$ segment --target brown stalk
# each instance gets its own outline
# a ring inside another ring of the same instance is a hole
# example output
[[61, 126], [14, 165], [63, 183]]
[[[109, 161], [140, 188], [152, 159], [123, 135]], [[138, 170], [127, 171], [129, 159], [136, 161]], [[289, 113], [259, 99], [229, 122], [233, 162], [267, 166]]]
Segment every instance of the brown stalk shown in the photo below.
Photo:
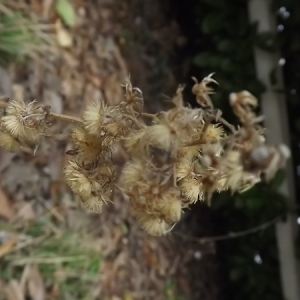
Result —
[[[60, 120], [73, 123], [82, 123], [82, 120], [79, 118], [62, 114], [55, 113], [53, 112], [49, 112], [47, 115], [59, 120]], [[8, 103], [0, 101], [0, 108], [4, 108], [3, 109], [7, 108], [8, 104]], [[6, 99], [8, 98], [3, 98]]]

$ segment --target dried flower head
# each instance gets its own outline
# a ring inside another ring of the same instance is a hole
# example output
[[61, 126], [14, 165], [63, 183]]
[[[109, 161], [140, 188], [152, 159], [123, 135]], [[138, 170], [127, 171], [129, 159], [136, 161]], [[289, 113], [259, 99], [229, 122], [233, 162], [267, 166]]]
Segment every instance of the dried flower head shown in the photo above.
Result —
[[[217, 84], [211, 74], [199, 82], [194, 78], [195, 83], [192, 89], [200, 108], [192, 108], [184, 103], [182, 92], [184, 87], [180, 85], [171, 101], [172, 108], [154, 115], [143, 113], [143, 99], [142, 92], [128, 81], [126, 82], [124, 99], [119, 105], [108, 106], [103, 101], [89, 105], [84, 112], [82, 119], [53, 114], [48, 107], [35, 107], [33, 102], [27, 105], [23, 102], [12, 101], [7, 105], [2, 103], [2, 107], [6, 106], [5, 115], [1, 120], [0, 146], [9, 151], [24, 150], [23, 142], [37, 143], [41, 136], [46, 135], [49, 125], [47, 119], [49, 115], [78, 124], [69, 136], [75, 148], [66, 153], [73, 156], [64, 170], [66, 181], [71, 190], [80, 197], [82, 205], [93, 212], [100, 212], [105, 204], [111, 201], [112, 192], [116, 186], [129, 197], [139, 225], [149, 234], [159, 236], [168, 233], [180, 219], [184, 208], [199, 200], [210, 203], [213, 193], [229, 190], [233, 193], [245, 191], [263, 179], [270, 180], [285, 164], [290, 155], [289, 149], [284, 145], [268, 145], [264, 137], [264, 129], [261, 124], [264, 117], [257, 115], [258, 100], [247, 91], [230, 94], [229, 101], [233, 111], [239, 119], [240, 124], [237, 128], [227, 122], [222, 116], [222, 112], [214, 108], [211, 97], [214, 91], [210, 84]], [[129, 159], [117, 175], [113, 155], [116, 142], [123, 145]], [[144, 118], [148, 118], [152, 121], [149, 125]]]
[[76, 127], [72, 132], [70, 136], [71, 140], [75, 147], [73, 150], [68, 151], [68, 154], [77, 155], [77, 159], [84, 165], [96, 165], [100, 159], [109, 159], [110, 155], [110, 139], [106, 137], [100, 137], [93, 135], [89, 134], [84, 128], [80, 127]]
[[5, 150], [9, 152], [17, 152], [21, 150], [21, 145], [14, 137], [9, 134], [5, 132], [1, 132], [0, 130], [0, 146]]
[[133, 110], [128, 111], [128, 107], [122, 107], [122, 102], [120, 105], [112, 106], [108, 107], [102, 100], [101, 102], [93, 103], [84, 111], [83, 116], [83, 123], [85, 128], [89, 134], [94, 135], [100, 137], [107, 137], [116, 140], [124, 139], [131, 131], [136, 125], [139, 128], [144, 128], [143, 123], [138, 120]]
[[68, 165], [65, 167], [64, 172], [67, 184], [68, 184], [72, 191], [80, 196], [82, 203], [85, 207], [95, 212], [100, 212], [102, 208], [103, 204], [110, 202], [110, 197], [112, 192], [115, 173], [114, 166], [108, 163], [102, 163], [96, 168], [87, 170], [81, 165], [75, 161], [70, 161]]
[[181, 216], [182, 206], [182, 200], [180, 196], [180, 190], [174, 185], [173, 174], [173, 170], [169, 166], [165, 166], [162, 168], [157, 168], [155, 165], [136, 160], [127, 163], [124, 168], [120, 180], [124, 193], [128, 195], [135, 210], [141, 214], [147, 214], [148, 217], [152, 216], [151, 220], [156, 220], [160, 223], [163, 221], [170, 225], [179, 221]]
[[84, 169], [74, 161], [70, 161], [68, 165], [64, 168], [64, 172], [66, 180], [66, 181], [71, 189], [74, 193], [79, 195], [82, 197], [88, 197], [91, 195], [93, 187], [91, 186], [94, 184], [98, 184], [89, 179]]
[[177, 155], [178, 149], [185, 146], [190, 144], [199, 137], [204, 127], [203, 123], [202, 114], [202, 110], [194, 110], [189, 108], [183, 107], [175, 107], [167, 112], [161, 113], [157, 118], [153, 124], [146, 129], [145, 139], [152, 145], [159, 148], [169, 152], [173, 155]]
[[106, 136], [104, 135], [117, 136], [122, 129], [122, 115], [120, 110], [118, 106], [108, 107], [102, 100], [101, 102], [93, 103], [84, 111], [83, 118], [85, 128], [90, 134], [98, 136]]
[[267, 181], [271, 179], [276, 174], [277, 170], [281, 168], [285, 165], [286, 161], [290, 156], [290, 152], [289, 148], [284, 145], [269, 147], [265, 145], [261, 145], [252, 149], [250, 152], [243, 153], [243, 163], [244, 169], [249, 171], [253, 173], [254, 172], [258, 172], [262, 173]]
[[152, 215], [150, 215], [144, 212], [140, 212], [136, 213], [136, 218], [138, 223], [141, 227], [144, 230], [149, 234], [153, 236], [161, 236], [167, 234], [170, 230], [171, 226], [161, 219]]
[[132, 85], [129, 78], [128, 78], [124, 87], [125, 87], [125, 90], [124, 101], [120, 103], [122, 107], [127, 109], [130, 113], [136, 112], [141, 113], [143, 109], [144, 102], [143, 99], [143, 95], [142, 91], [138, 88], [136, 87], [132, 87]]
[[149, 142], [146, 136], [146, 128], [144, 129], [136, 130], [132, 130], [123, 141], [124, 143], [125, 150], [132, 156], [136, 157], [149, 156], [150, 153]]
[[8, 133], [9, 132], [14, 138], [21, 138], [27, 141], [36, 143], [47, 130], [49, 126], [46, 118], [48, 113], [47, 107], [37, 107], [34, 105], [37, 101], [32, 101], [27, 105], [22, 101], [16, 101], [14, 100], [9, 103], [6, 109], [6, 115], [1, 119], [2, 125]]
[[213, 104], [210, 95], [214, 93], [214, 92], [213, 88], [209, 87], [208, 84], [212, 83], [219, 84], [211, 77], [215, 74], [213, 73], [205, 77], [200, 83], [196, 78], [192, 78], [195, 82], [195, 84], [192, 89], [193, 94], [195, 94], [197, 103], [201, 106], [204, 107], [208, 107], [213, 108]]

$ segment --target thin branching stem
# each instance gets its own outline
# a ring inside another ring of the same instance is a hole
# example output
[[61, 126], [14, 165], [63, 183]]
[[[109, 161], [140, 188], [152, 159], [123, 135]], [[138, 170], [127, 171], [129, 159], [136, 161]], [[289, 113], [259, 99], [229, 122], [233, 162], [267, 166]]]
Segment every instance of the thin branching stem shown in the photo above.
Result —
[[75, 123], [80, 123], [81, 125], [82, 121], [80, 118], [79, 118], [72, 116], [61, 114], [56, 113], [52, 112], [49, 112], [49, 116], [51, 116], [57, 119], [68, 122]]
[[[82, 123], [82, 120], [79, 118], [72, 116], [61, 114], [56, 113], [52, 112], [49, 112], [48, 115], [56, 119], [68, 122], [75, 123]], [[1, 101], [0, 102], [0, 108], [6, 109], [7, 108], [9, 104], [5, 102]], [[6, 99], [6, 98], [7, 97], [3, 98]], [[26, 116], [29, 117], [31, 116]]]
[[245, 236], [259, 232], [268, 228], [279, 222], [286, 215], [282, 214], [272, 219], [271, 220], [257, 226], [250, 228], [246, 230], [235, 232], [231, 232], [227, 234], [223, 235], [208, 237], [198, 238], [185, 235], [178, 232], [174, 232], [174, 235], [175, 234], [184, 238], [184, 239], [193, 241], [198, 242], [202, 244], [207, 243], [221, 241], [237, 238]]

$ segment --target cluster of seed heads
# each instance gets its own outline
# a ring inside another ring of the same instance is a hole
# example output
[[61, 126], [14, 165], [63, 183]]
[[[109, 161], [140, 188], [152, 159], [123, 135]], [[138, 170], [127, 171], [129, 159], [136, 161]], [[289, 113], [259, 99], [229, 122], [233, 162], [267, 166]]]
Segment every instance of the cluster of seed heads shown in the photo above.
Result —
[[[238, 117], [240, 125], [236, 128], [223, 119], [221, 111], [214, 108], [210, 95], [214, 93], [211, 84], [217, 84], [211, 74], [199, 83], [196, 79], [192, 91], [200, 108], [192, 108], [184, 102], [182, 95], [184, 87], [180, 85], [171, 101], [172, 108], [152, 115], [143, 112], [143, 96], [141, 90], [133, 87], [129, 81], [125, 84], [125, 94], [122, 102], [114, 106], [107, 106], [104, 101], [95, 103], [87, 107], [81, 119], [75, 120], [76, 126], [69, 135], [74, 147], [66, 153], [72, 157], [64, 170], [66, 181], [73, 192], [79, 196], [83, 205], [88, 209], [95, 212], [101, 212], [104, 205], [112, 201], [112, 193], [116, 188], [129, 198], [138, 223], [149, 234], [158, 236], [168, 233], [180, 219], [185, 208], [200, 200], [210, 202], [213, 193], [229, 190], [233, 193], [246, 191], [261, 180], [270, 180], [279, 168], [283, 167], [291, 152], [285, 145], [267, 145], [264, 136], [264, 128], [260, 125], [263, 119], [255, 113], [259, 101], [247, 91], [230, 94], [229, 101], [234, 113]], [[61, 116], [51, 113], [49, 107], [36, 107], [34, 101], [27, 105], [23, 102], [12, 101], [6, 105], [5, 113], [1, 121], [0, 146], [9, 151], [21, 151], [23, 146], [27, 149], [38, 144], [42, 136], [52, 136], [48, 133], [50, 116], [67, 120], [67, 116]], [[113, 161], [113, 151], [116, 144], [123, 146], [128, 155], [127, 161], [119, 172]]]

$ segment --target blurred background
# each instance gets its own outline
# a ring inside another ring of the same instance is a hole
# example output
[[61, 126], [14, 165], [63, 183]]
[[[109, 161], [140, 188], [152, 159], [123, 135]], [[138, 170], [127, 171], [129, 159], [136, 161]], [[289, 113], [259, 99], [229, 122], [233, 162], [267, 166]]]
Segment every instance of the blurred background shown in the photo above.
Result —
[[[192, 76], [201, 79], [211, 73], [220, 84], [213, 98], [215, 106], [223, 110], [226, 119], [236, 125], [236, 121], [229, 108], [228, 95], [246, 89], [261, 100], [261, 111], [266, 117], [267, 137], [274, 143], [286, 142], [291, 146], [293, 158], [286, 170], [280, 171], [270, 183], [262, 183], [242, 194], [219, 194], [214, 196], [211, 207], [204, 203], [197, 203], [167, 237], [153, 238], [139, 229], [132, 216], [127, 202], [119, 197], [100, 214], [87, 213], [67, 187], [62, 177], [62, 169], [68, 157], [64, 153], [71, 147], [67, 141], [45, 140], [39, 147], [35, 156], [20, 153], [14, 154], [0, 150], [0, 300], [7, 300], [84, 300], [144, 300], [230, 300], [293, 300], [300, 299], [298, 269], [300, 250], [299, 227], [300, 159], [300, 2], [294, 0], [78, 0], [0, 0], [0, 94], [29, 102], [36, 99], [43, 104], [51, 105], [53, 111], [79, 117], [86, 105], [101, 98], [111, 105], [119, 103], [123, 96], [122, 84], [129, 73], [134, 86], [138, 86], [143, 92], [147, 111], [156, 112], [163, 109], [179, 84], [186, 83], [185, 98], [192, 106], [196, 105], [191, 93]], [[59, 122], [52, 124], [57, 131], [66, 132], [71, 127]]]

